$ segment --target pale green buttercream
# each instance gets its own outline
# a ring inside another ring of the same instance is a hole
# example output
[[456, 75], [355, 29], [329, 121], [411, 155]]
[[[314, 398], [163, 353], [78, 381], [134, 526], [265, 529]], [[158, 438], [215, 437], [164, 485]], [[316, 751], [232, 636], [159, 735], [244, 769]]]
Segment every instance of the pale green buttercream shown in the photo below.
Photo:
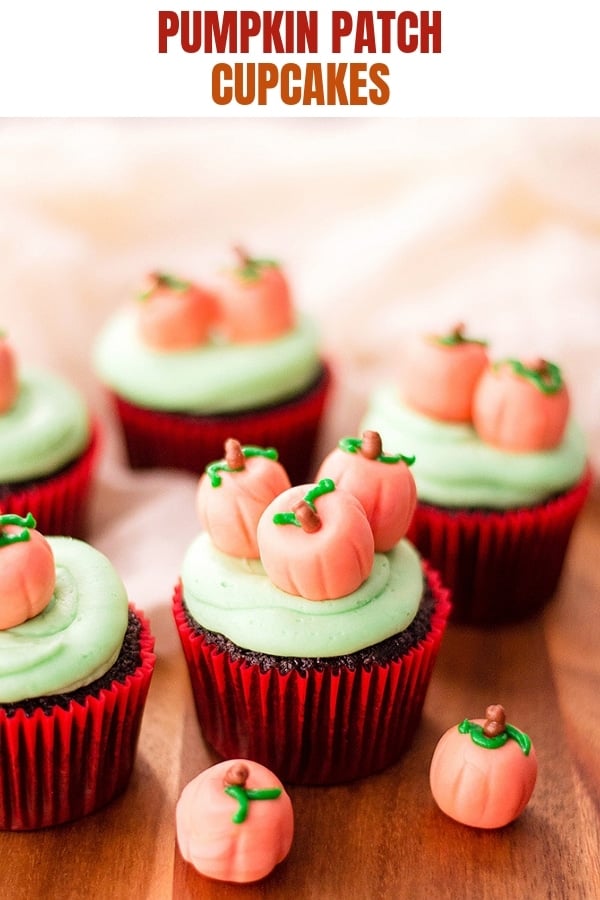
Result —
[[36, 369], [25, 369], [20, 373], [18, 398], [10, 410], [0, 415], [0, 482], [5, 483], [17, 482], [49, 475], [71, 462], [84, 450], [90, 439], [89, 417], [83, 399], [73, 387], [57, 375]]
[[72, 691], [93, 681], [109, 670], [119, 654], [128, 623], [128, 601], [123, 583], [106, 557], [84, 542], [69, 538], [47, 538], [54, 554], [56, 571], [56, 587], [49, 605], [40, 614], [20, 625], [0, 632], [0, 703], [17, 702], [28, 698]]
[[267, 577], [259, 560], [239, 559], [217, 551], [207, 534], [203, 533], [196, 538], [185, 555], [181, 574], [185, 603], [192, 617], [207, 629], [224, 635], [242, 648], [279, 656], [308, 657], [331, 657], [353, 652], [379, 642], [406, 629], [417, 613], [423, 593], [423, 576], [419, 556], [410, 543], [403, 541], [387, 554], [376, 554], [372, 573], [357, 591], [338, 600], [312, 601], [285, 593], [273, 585]]
[[440, 422], [409, 409], [398, 398], [397, 392], [391, 387], [382, 387], [374, 393], [360, 429], [372, 429], [380, 431], [385, 449], [392, 453], [397, 446], [417, 457], [412, 471], [416, 482], [419, 499], [438, 505], [452, 507], [477, 507], [505, 509], [532, 505], [568, 488], [579, 480], [586, 466], [586, 448], [583, 433], [573, 420], [569, 421], [562, 444], [552, 450], [526, 453], [505, 452], [481, 441], [471, 425]]
[[285, 400], [307, 388], [315, 379], [320, 367], [315, 329], [308, 320], [300, 318], [292, 331], [274, 339], [258, 343], [227, 344], [216, 340], [189, 350], [169, 352], [155, 350], [144, 344], [138, 334], [135, 307], [127, 307], [116, 314], [108, 323], [96, 343], [94, 361], [99, 377], [118, 394], [136, 405], [162, 411], [208, 414], [242, 411]]

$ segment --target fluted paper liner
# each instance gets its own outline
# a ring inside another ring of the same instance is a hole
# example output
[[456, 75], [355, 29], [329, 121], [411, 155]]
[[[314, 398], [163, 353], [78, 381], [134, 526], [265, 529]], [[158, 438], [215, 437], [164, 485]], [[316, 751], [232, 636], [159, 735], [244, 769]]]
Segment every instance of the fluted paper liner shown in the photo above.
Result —
[[125, 789], [132, 771], [141, 721], [155, 659], [153, 651], [154, 642], [147, 620], [136, 610], [132, 608], [140, 622], [140, 665], [122, 683], [115, 680], [109, 690], [102, 690], [98, 697], [89, 697], [83, 702], [72, 701], [68, 709], [56, 706], [49, 715], [38, 709], [30, 716], [20, 710], [10, 717], [0, 708], [0, 830], [30, 830], [58, 824], [82, 817], [102, 807]]
[[292, 483], [301, 483], [308, 478], [316, 438], [331, 380], [330, 370], [326, 365], [317, 383], [300, 396], [275, 405], [236, 414], [210, 415], [187, 415], [149, 410], [130, 403], [116, 394], [111, 395], [124, 434], [129, 462], [132, 468], [164, 467], [182, 469], [199, 475], [208, 464], [222, 457], [224, 442], [233, 436], [243, 444], [277, 447], [280, 461], [287, 471]]
[[367, 667], [360, 664], [354, 669], [334, 665], [283, 674], [275, 667], [263, 672], [259, 666], [232, 660], [228, 653], [208, 642], [188, 624], [182, 604], [181, 586], [175, 588], [174, 613], [189, 672], [199, 720], [204, 737], [225, 758], [251, 758], [270, 768], [284, 782], [308, 784], [331, 784], [350, 781], [378, 771], [397, 761], [410, 743], [420, 719], [427, 689], [450, 609], [449, 595], [435, 572], [425, 567], [426, 576], [436, 599], [428, 634], [401, 657]]
[[67, 467], [57, 474], [48, 477], [22, 489], [16, 488], [0, 500], [0, 506], [4, 512], [14, 513], [23, 516], [30, 512], [35, 516], [38, 530], [43, 534], [82, 537], [85, 532], [85, 518], [87, 502], [100, 443], [99, 427], [95, 422], [92, 427], [91, 440], [84, 452]]
[[437, 570], [452, 592], [452, 621], [477, 625], [487, 625], [517, 622], [534, 614], [551, 598], [557, 587], [573, 527], [590, 489], [592, 473], [588, 470], [577, 485], [554, 499], [534, 507], [506, 511], [450, 510], [419, 503], [408, 536]]

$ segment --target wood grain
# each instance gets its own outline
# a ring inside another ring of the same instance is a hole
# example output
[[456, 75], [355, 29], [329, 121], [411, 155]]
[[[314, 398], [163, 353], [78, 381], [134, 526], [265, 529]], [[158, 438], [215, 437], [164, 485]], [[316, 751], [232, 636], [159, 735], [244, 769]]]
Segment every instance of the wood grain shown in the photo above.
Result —
[[[183, 862], [175, 845], [174, 808], [182, 785], [217, 758], [204, 745], [196, 721], [185, 669], [168, 609], [153, 618], [159, 658], [147, 706], [135, 771], [128, 792], [104, 810], [77, 823], [30, 834], [0, 833], [0, 897], [10, 900], [73, 900], [111, 897], [132, 900], [191, 900], [195, 898], [303, 898], [370, 900], [374, 898], [481, 898], [485, 900], [600, 897], [600, 867], [597, 860], [600, 843], [600, 614], [600, 497], [597, 493], [585, 509], [574, 535], [560, 591], [544, 615], [518, 627], [489, 630], [449, 627], [425, 705], [424, 717], [413, 746], [400, 763], [381, 774], [350, 785], [332, 788], [290, 788], [296, 819], [296, 837], [289, 858], [261, 883], [241, 887], [208, 881]], [[428, 788], [428, 766], [436, 741], [446, 728], [466, 716], [479, 716], [490, 701], [504, 703], [510, 720], [533, 736], [539, 759], [539, 778], [532, 801], [520, 819], [501, 831], [481, 832], [455, 824], [435, 807]]]

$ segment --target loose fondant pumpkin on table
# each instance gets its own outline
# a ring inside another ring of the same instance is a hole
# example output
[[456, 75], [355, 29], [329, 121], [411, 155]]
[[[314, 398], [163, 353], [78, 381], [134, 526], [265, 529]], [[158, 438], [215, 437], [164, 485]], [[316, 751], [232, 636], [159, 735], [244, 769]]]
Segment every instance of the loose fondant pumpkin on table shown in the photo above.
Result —
[[45, 538], [35, 529], [36, 521], [30, 513], [25, 517], [9, 514], [0, 515], [0, 630], [12, 628], [37, 615], [46, 607], [51, 600], [55, 584], [55, 565], [52, 550]]
[[485, 719], [465, 720], [445, 733], [436, 746], [430, 766], [430, 786], [434, 799], [442, 811], [460, 823], [474, 827], [490, 829], [503, 827], [517, 818], [524, 810], [531, 797], [537, 777], [537, 760], [535, 751], [528, 736], [506, 722], [505, 712], [501, 704], [488, 705]]
[[223, 459], [209, 465], [200, 480], [197, 493], [197, 509], [201, 524], [209, 533], [214, 544], [219, 550], [237, 557], [258, 558], [259, 554], [256, 534], [259, 520], [264, 510], [276, 496], [291, 486], [286, 471], [277, 460], [278, 455], [275, 449], [250, 446], [242, 446], [236, 439], [228, 439], [225, 444], [225, 454]]
[[288, 855], [292, 843], [294, 827], [292, 803], [280, 780], [267, 768], [251, 760], [240, 759], [224, 761], [202, 772], [184, 788], [176, 808], [177, 841], [183, 858], [194, 866], [198, 872], [213, 879], [238, 883], [252, 882], [264, 878]]
[[242, 248], [235, 248], [239, 259], [239, 265], [222, 273], [216, 288], [217, 295], [221, 309], [220, 330], [226, 341], [240, 343], [269, 340], [287, 332], [294, 327], [294, 314], [289, 285], [277, 261], [250, 257]]
[[343, 490], [338, 490], [331, 479], [323, 479], [317, 484], [296, 486], [278, 495], [262, 514], [258, 527], [258, 542], [261, 561], [270, 580], [283, 591], [311, 600], [324, 600], [342, 597], [352, 592], [364, 582], [371, 572], [374, 556], [374, 543], [373, 534], [363, 507], [353, 495]]
[[542, 359], [527, 364], [515, 359], [507, 359], [494, 364], [487, 368], [476, 388], [473, 405], [473, 424], [480, 438], [484, 441], [501, 449], [513, 452], [531, 452], [548, 450], [560, 444], [566, 427], [569, 411], [569, 396], [558, 365]]
[[411, 408], [435, 419], [450, 422], [470, 422], [473, 395], [477, 382], [488, 362], [486, 342], [465, 336], [464, 325], [458, 324], [449, 334], [420, 336], [407, 348], [402, 362], [401, 381], [401, 394], [403, 399]]
[[0, 414], [9, 410], [13, 405], [16, 399], [18, 390], [18, 384], [16, 364], [12, 348], [4, 333], [0, 330]]
[[141, 337], [149, 346], [162, 351], [185, 350], [205, 343], [215, 325], [218, 315], [218, 305], [212, 293], [192, 283], [162, 272], [154, 272], [148, 278], [148, 285], [138, 298], [138, 324]]
[[328, 476], [334, 481], [337, 487], [350, 492], [361, 502], [373, 531], [375, 552], [388, 552], [406, 535], [416, 506], [417, 499], [415, 482], [409, 468], [414, 462], [414, 458], [397, 454], [384, 454], [380, 434], [375, 431], [364, 431], [362, 439], [349, 437], [340, 440], [338, 447], [327, 456], [318, 470], [317, 480]]

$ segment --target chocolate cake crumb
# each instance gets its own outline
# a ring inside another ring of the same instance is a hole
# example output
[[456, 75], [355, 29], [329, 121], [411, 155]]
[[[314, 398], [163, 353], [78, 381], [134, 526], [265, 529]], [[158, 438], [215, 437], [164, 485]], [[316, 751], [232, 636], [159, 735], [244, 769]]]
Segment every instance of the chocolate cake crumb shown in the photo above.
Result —
[[24, 711], [26, 715], [31, 715], [38, 709], [42, 709], [46, 715], [50, 715], [56, 706], [68, 709], [72, 701], [83, 702], [90, 696], [97, 697], [103, 689], [110, 689], [113, 682], [123, 683], [129, 675], [133, 673], [141, 663], [140, 644], [141, 622], [133, 612], [129, 609], [128, 624], [120, 654], [112, 666], [103, 676], [83, 687], [71, 692], [44, 696], [11, 703], [0, 703], [0, 709], [9, 717], [13, 716], [19, 709]]
[[325, 668], [331, 668], [335, 671], [344, 668], [352, 670], [362, 667], [368, 671], [374, 665], [384, 665], [402, 657], [429, 633], [436, 601], [430, 586], [426, 583], [425, 592], [415, 619], [406, 630], [369, 647], [342, 656], [309, 658], [295, 657], [280, 657], [242, 648], [221, 634], [204, 629], [189, 613], [184, 600], [182, 604], [187, 622], [194, 633], [202, 637], [208, 643], [227, 653], [233, 662], [242, 661], [252, 665], [258, 665], [263, 672], [276, 667], [282, 675], [292, 671], [305, 671], [315, 668], [321, 671]]

